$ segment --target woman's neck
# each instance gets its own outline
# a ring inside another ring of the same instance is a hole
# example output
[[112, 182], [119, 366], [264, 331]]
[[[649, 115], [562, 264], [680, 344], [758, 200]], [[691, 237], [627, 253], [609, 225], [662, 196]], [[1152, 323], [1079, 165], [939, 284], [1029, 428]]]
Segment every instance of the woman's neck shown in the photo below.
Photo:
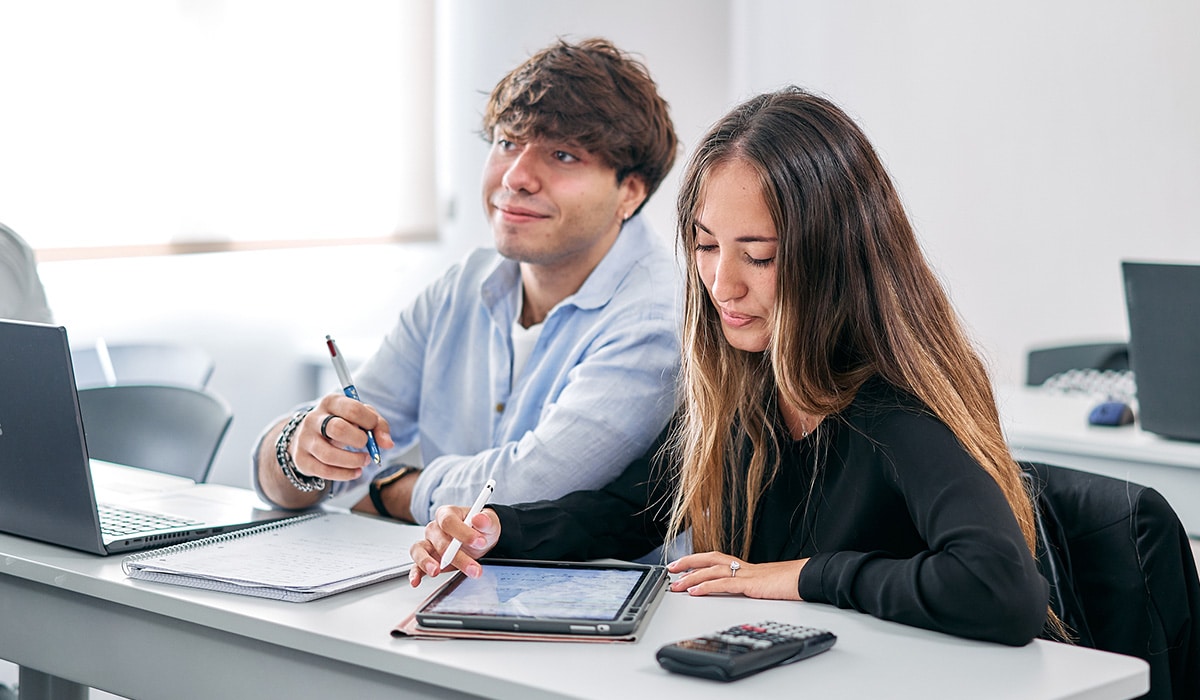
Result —
[[785, 401], [783, 397], [779, 397], [779, 407], [780, 413], [791, 437], [796, 440], [805, 439], [820, 424], [822, 417], [806, 414]]

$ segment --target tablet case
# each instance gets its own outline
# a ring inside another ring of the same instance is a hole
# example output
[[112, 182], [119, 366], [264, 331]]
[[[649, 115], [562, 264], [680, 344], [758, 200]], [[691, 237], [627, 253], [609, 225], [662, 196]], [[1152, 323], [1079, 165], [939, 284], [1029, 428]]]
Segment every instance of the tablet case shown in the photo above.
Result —
[[469, 629], [459, 628], [437, 628], [421, 627], [415, 614], [442, 591], [449, 581], [436, 589], [392, 629], [391, 634], [394, 638], [435, 639], [485, 639], [499, 641], [553, 641], [590, 643], [619, 642], [631, 642], [636, 641], [640, 632], [656, 610], [663, 597], [666, 586], [658, 587], [643, 604], [643, 614], [636, 629], [625, 635], [599, 635]]
[[[414, 611], [407, 616], [391, 631], [391, 635], [396, 638], [431, 639], [482, 639], [498, 641], [541, 641], [597, 643], [624, 642], [636, 641], [640, 629], [629, 635], [619, 636], [577, 635], [536, 633], [522, 633], [499, 631], [456, 629], [440, 628], [436, 629], [419, 627]], [[661, 595], [651, 604], [656, 607]], [[648, 619], [649, 612], [643, 623]]]

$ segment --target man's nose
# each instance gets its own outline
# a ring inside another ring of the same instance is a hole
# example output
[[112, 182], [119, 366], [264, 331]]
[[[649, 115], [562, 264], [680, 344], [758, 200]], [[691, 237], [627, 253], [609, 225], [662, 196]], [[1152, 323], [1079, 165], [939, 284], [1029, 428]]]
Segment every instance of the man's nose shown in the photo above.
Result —
[[540, 189], [540, 180], [535, 153], [529, 147], [523, 147], [510, 161], [502, 179], [502, 184], [511, 191], [518, 191], [535, 192]]

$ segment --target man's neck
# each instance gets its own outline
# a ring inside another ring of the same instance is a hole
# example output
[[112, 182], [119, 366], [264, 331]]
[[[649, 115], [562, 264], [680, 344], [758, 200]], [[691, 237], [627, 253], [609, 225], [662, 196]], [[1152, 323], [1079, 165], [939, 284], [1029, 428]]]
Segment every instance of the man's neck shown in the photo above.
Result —
[[559, 302], [578, 291], [595, 269], [611, 250], [620, 233], [619, 227], [605, 245], [592, 247], [587, 260], [576, 259], [570, 264], [542, 264], [521, 262], [520, 267], [523, 295], [523, 301], [520, 322], [522, 326], [527, 328], [544, 320], [548, 314]]
[[548, 270], [540, 266], [521, 263], [521, 273], [523, 300], [519, 322], [526, 328], [544, 321], [551, 309], [564, 299], [577, 291], [590, 274], [590, 269], [580, 276], [579, 271], [569, 275], [553, 270]]

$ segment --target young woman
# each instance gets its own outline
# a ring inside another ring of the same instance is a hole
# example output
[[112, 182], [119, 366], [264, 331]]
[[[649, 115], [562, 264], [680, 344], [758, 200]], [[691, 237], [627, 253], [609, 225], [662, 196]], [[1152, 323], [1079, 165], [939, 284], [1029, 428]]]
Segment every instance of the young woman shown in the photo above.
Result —
[[894, 186], [865, 134], [836, 105], [796, 87], [752, 98], [713, 126], [690, 161], [678, 201], [680, 241], [687, 259], [681, 408], [659, 451], [648, 454], [602, 491], [576, 492], [558, 500], [485, 510], [466, 527], [463, 507], [446, 507], [414, 550], [413, 584], [439, 571], [438, 556], [454, 537], [464, 542], [452, 565], [476, 576], [481, 555], [551, 558], [636, 558], [683, 532], [690, 532], [694, 552], [669, 564], [675, 590], [697, 595], [719, 593], [831, 603], [910, 625], [1019, 646], [1038, 636], [1048, 621], [1048, 586], [1034, 562], [1035, 535], [1031, 501], [1003, 438], [988, 375], [921, 252]]

